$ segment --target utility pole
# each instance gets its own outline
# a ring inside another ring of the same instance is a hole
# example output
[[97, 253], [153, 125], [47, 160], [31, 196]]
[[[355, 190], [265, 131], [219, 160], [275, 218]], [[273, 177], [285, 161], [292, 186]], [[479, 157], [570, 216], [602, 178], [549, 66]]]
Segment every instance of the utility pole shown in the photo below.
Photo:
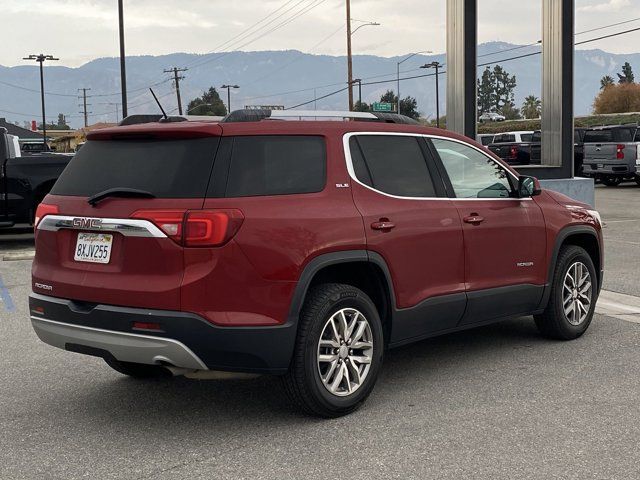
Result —
[[231, 113], [230, 94], [230, 89], [236, 89], [241, 88], [237, 85], [230, 85], [226, 84], [221, 86], [222, 89], [227, 89], [227, 107], [229, 115]]
[[186, 77], [179, 75], [179, 73], [188, 71], [187, 67], [181, 69], [177, 67], [172, 68], [164, 71], [164, 73], [174, 73], [174, 80], [176, 89], [178, 109], [179, 115], [182, 115], [183, 113], [181, 101], [180, 86], [179, 82]]
[[78, 91], [82, 91], [82, 94], [83, 104], [78, 106], [83, 107], [83, 112], [79, 112], [84, 114], [84, 126], [87, 127], [88, 125], [88, 115], [87, 106], [90, 106], [90, 104], [87, 104], [87, 91], [92, 90], [89, 88], [82, 88], [78, 89]]
[[55, 58], [51, 55], [43, 55], [45, 54], [34, 55], [32, 54], [27, 57], [23, 57], [23, 60], [34, 60], [39, 63], [40, 73], [41, 95], [42, 120], [43, 136], [43, 142], [46, 151], [46, 124], [45, 101], [44, 78], [43, 73], [43, 65], [45, 61], [58, 61], [60, 58]]
[[349, 111], [353, 111], [353, 92], [352, 85], [353, 81], [352, 62], [352, 43], [351, 20], [351, 11], [350, 0], [346, 0], [346, 10], [347, 32], [347, 46], [348, 68], [348, 91]]
[[122, 105], [122, 114], [124, 119], [128, 116], [127, 101], [126, 69], [125, 62], [125, 47], [124, 28], [123, 5], [123, 0], [118, 0], [119, 26], [120, 54], [121, 85]]

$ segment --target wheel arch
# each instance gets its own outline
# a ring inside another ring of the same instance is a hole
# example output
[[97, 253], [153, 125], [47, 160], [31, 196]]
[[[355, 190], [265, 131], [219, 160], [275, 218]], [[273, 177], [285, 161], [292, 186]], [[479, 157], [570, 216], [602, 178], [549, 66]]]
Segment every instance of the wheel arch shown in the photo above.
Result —
[[324, 254], [312, 259], [305, 267], [300, 277], [292, 298], [288, 321], [295, 324], [298, 319], [309, 289], [318, 284], [325, 283], [342, 283], [351, 285], [365, 292], [372, 300], [376, 306], [381, 317], [386, 343], [391, 337], [392, 320], [395, 307], [395, 296], [388, 266], [384, 260], [379, 254], [365, 250], [350, 250]]
[[551, 286], [559, 253], [562, 247], [568, 245], [573, 245], [578, 246], [586, 250], [593, 262], [598, 276], [598, 292], [601, 290], [603, 277], [602, 272], [603, 265], [602, 260], [602, 252], [598, 234], [593, 227], [585, 225], [575, 225], [563, 228], [557, 235], [549, 264], [547, 286], [545, 290], [541, 304], [541, 308], [544, 309], [548, 303], [550, 294]]

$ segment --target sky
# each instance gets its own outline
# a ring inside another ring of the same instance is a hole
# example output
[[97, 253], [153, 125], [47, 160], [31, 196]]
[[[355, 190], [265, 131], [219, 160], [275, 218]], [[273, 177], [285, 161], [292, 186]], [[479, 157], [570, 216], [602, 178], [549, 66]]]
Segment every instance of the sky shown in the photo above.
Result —
[[[127, 55], [159, 55], [177, 52], [200, 53], [229, 50], [281, 50], [294, 49], [316, 54], [344, 55], [345, 51], [345, 1], [339, 0], [124, 0]], [[60, 58], [58, 65], [76, 67], [96, 58], [119, 55], [117, 8], [117, 0], [1, 0], [3, 44], [0, 54], [0, 65], [8, 66], [23, 65], [22, 57], [40, 53], [51, 54]], [[438, 53], [445, 51], [445, 0], [352, 0], [353, 29], [365, 22], [376, 22], [382, 25], [362, 27], [353, 37], [354, 54], [370, 54], [388, 57], [428, 50]], [[541, 0], [479, 0], [479, 43], [496, 40], [519, 44], [534, 43], [541, 37]], [[576, 33], [640, 17], [640, 0], [576, 0]], [[640, 51], [640, 31], [623, 36], [590, 44], [584, 48], [598, 48], [614, 53], [632, 53]], [[580, 35], [581, 40], [640, 26], [640, 21]]]

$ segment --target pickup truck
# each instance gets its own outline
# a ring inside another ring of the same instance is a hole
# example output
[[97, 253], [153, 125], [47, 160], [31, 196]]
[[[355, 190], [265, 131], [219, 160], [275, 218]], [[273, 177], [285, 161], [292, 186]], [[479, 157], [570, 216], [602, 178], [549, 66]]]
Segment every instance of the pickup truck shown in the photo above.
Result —
[[608, 186], [618, 186], [623, 180], [634, 179], [640, 186], [640, 153], [638, 149], [640, 142], [640, 129], [635, 125], [622, 125], [593, 128], [585, 132], [584, 139], [584, 159], [582, 172], [584, 176], [592, 177]]
[[[584, 135], [587, 130], [588, 129], [580, 127], [574, 129], [574, 175], [579, 177], [582, 173], [582, 168], [584, 157], [584, 142], [583, 144]], [[533, 133], [530, 149], [530, 164], [537, 165], [541, 164], [541, 138], [542, 136], [541, 131], [537, 131]]]
[[0, 227], [10, 227], [22, 223], [32, 223], [37, 206], [50, 190], [57, 179], [71, 159], [72, 155], [49, 153], [34, 154], [27, 156], [22, 156], [14, 137], [8, 134], [6, 128], [0, 128]]
[[503, 160], [512, 165], [528, 165], [531, 163], [530, 154], [530, 148], [534, 131], [518, 131], [516, 132], [511, 132], [496, 134], [493, 140], [493, 143], [488, 146], [489, 149]]

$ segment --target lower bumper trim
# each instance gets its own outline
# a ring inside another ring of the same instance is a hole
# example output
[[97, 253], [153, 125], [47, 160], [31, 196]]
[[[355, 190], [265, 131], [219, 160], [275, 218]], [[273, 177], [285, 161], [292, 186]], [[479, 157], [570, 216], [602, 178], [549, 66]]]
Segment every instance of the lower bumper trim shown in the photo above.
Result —
[[66, 346], [80, 345], [108, 352], [116, 359], [120, 361], [154, 365], [162, 365], [197, 370], [206, 370], [207, 366], [185, 344], [173, 339], [108, 330], [70, 324], [51, 320], [35, 316], [31, 316], [32, 325], [39, 338], [47, 344], [66, 350], [75, 350]]

